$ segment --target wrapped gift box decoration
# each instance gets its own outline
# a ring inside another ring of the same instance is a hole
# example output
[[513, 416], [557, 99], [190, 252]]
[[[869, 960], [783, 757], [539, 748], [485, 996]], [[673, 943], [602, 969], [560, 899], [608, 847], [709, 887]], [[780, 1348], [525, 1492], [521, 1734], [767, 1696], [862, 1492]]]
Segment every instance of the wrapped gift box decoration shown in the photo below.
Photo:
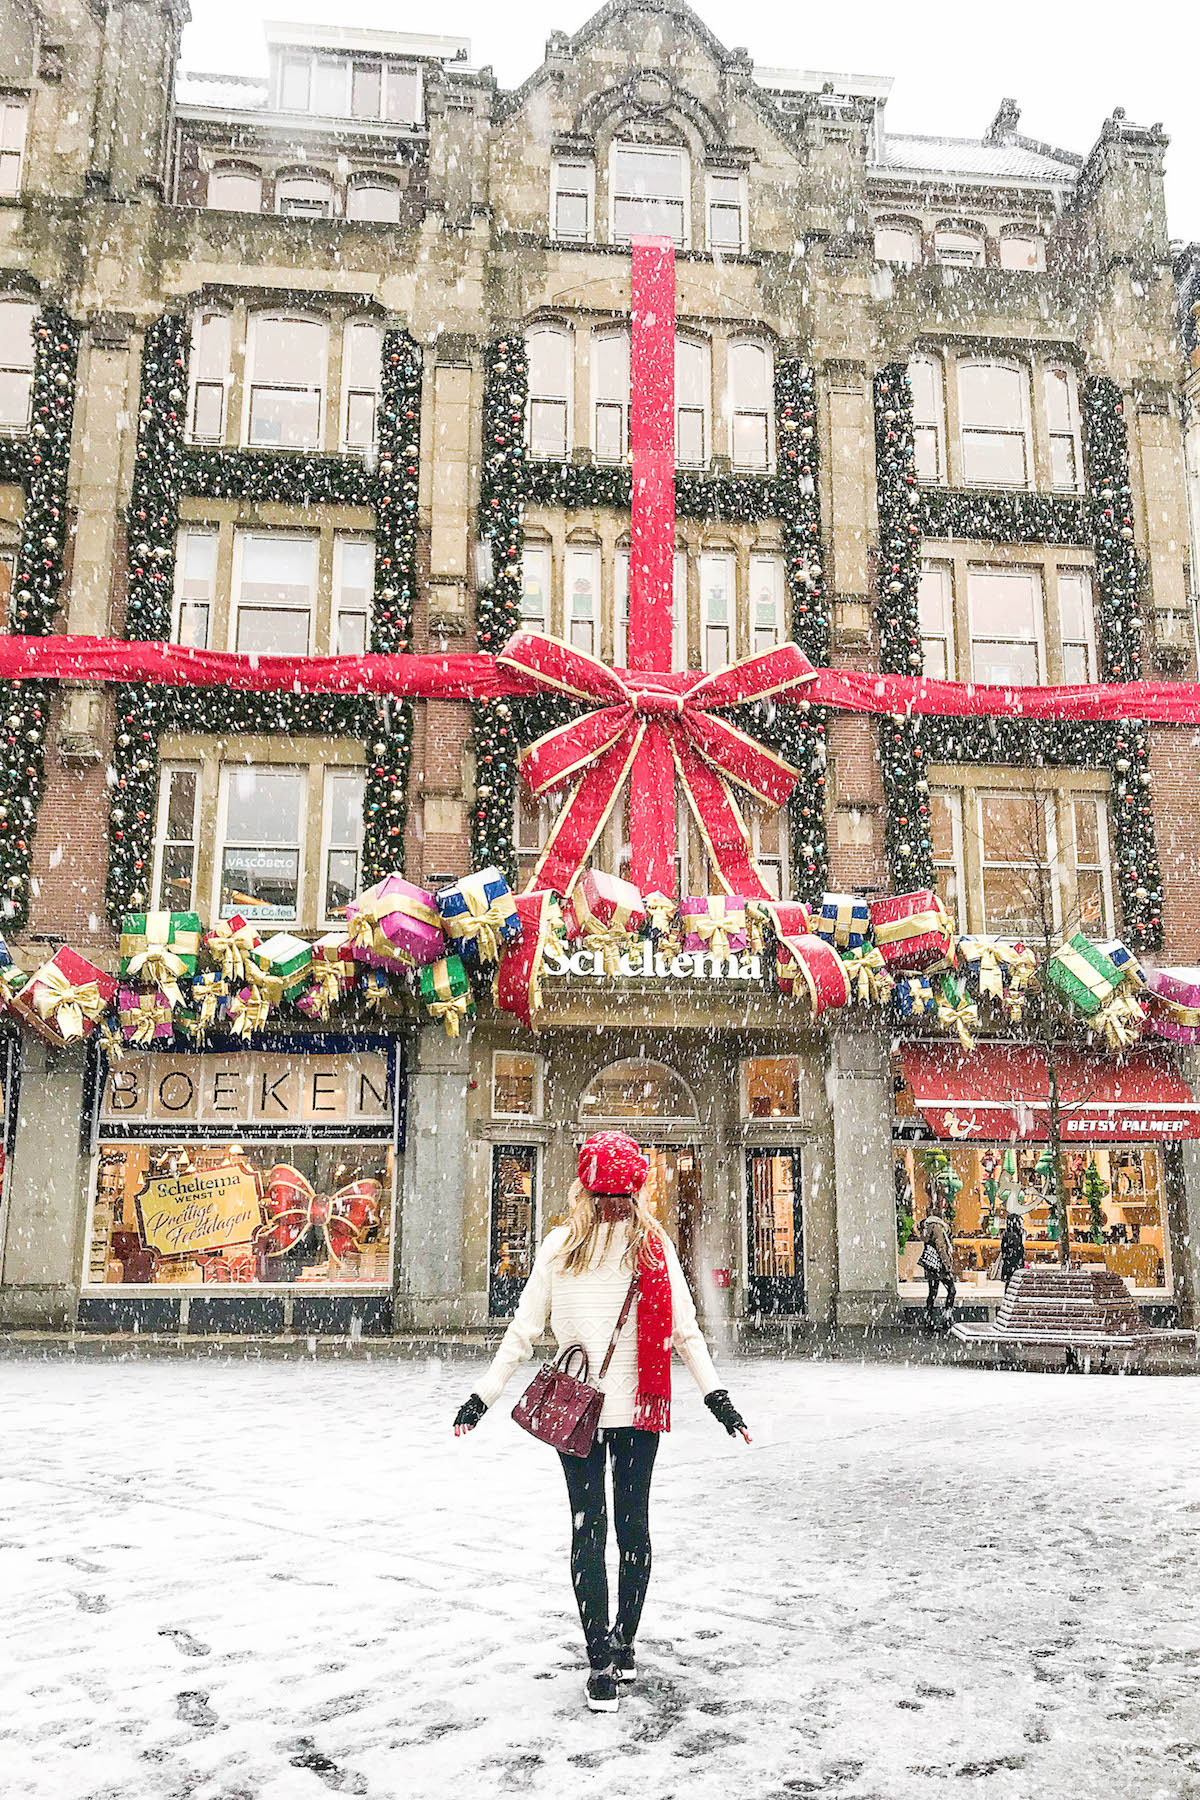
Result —
[[203, 945], [222, 976], [233, 988], [252, 980], [255, 984], [261, 975], [253, 953], [260, 947], [262, 940], [255, 928], [239, 914], [221, 920], [203, 936]]
[[870, 904], [869, 917], [875, 941], [888, 969], [921, 972], [950, 957], [953, 949], [954, 926], [935, 890], [919, 890], [903, 895], [886, 897]]
[[825, 941], [841, 949], [858, 949], [866, 940], [870, 927], [870, 909], [866, 900], [853, 895], [826, 892], [813, 920], [813, 933]]
[[1076, 933], [1058, 948], [1045, 966], [1045, 980], [1081, 1012], [1089, 1016], [1098, 1012], [1112, 997], [1124, 979], [1101, 949], [1080, 933]]
[[1200, 1043], [1200, 967], [1171, 967], [1147, 970], [1149, 1015], [1148, 1030], [1152, 1035], [1182, 1044]]
[[474, 1017], [475, 1009], [465, 965], [459, 956], [451, 955], [421, 969], [419, 979], [420, 996], [428, 1017], [442, 1021], [447, 1037], [459, 1037], [462, 1020]]
[[528, 1026], [536, 1030], [538, 1016], [542, 1009], [541, 973], [547, 942], [561, 936], [562, 917], [556, 896], [548, 890], [535, 890], [518, 896], [516, 902], [522, 926], [521, 937], [506, 946], [493, 982], [494, 997], [498, 1007], [515, 1015]]
[[748, 940], [745, 898], [739, 895], [717, 895], [713, 896], [686, 896], [681, 900], [680, 915], [684, 932], [684, 950], [690, 952], [711, 952], [722, 956], [747, 949]]
[[231, 994], [226, 1006], [225, 1021], [235, 1038], [246, 1040], [264, 1029], [273, 1009], [262, 986], [249, 983]]
[[357, 988], [369, 1012], [381, 1010], [393, 994], [387, 968], [376, 966], [362, 967]]
[[255, 953], [255, 959], [264, 977], [261, 984], [265, 998], [277, 1008], [286, 1000], [298, 999], [309, 986], [313, 952], [311, 944], [289, 933], [276, 933], [266, 940]]
[[936, 1010], [936, 999], [931, 982], [923, 976], [898, 977], [893, 990], [893, 997], [897, 1012], [904, 1017], [917, 1017], [934, 1014]]
[[503, 874], [496, 867], [489, 867], [465, 877], [437, 893], [436, 902], [447, 939], [461, 956], [470, 961], [493, 963], [498, 960], [501, 946], [520, 935], [521, 926], [513, 895]]
[[123, 1040], [129, 1043], [144, 1046], [156, 1041], [171, 1040], [174, 1033], [174, 1011], [172, 1003], [163, 990], [148, 992], [123, 984], [118, 991], [118, 1006]]
[[645, 902], [639, 890], [634, 884], [608, 874], [589, 869], [584, 871], [562, 909], [568, 941], [582, 942], [602, 953], [606, 972], [615, 973], [621, 956], [633, 946], [647, 921]]
[[776, 978], [781, 993], [802, 995], [808, 999], [815, 1019], [824, 1011], [845, 1006], [850, 1000], [850, 981], [843, 963], [836, 950], [827, 940], [814, 934], [801, 934], [779, 941], [776, 952]]
[[201, 1035], [216, 1023], [224, 1021], [231, 992], [230, 983], [215, 969], [201, 971], [192, 982], [192, 996], [194, 1011], [194, 1029], [189, 1035]]
[[893, 989], [894, 979], [885, 966], [880, 950], [875, 945], [865, 945], [856, 950], [843, 951], [839, 954], [850, 983], [852, 999], [860, 1003], [873, 1004], [886, 1002]]
[[64, 947], [36, 971], [12, 998], [9, 1008], [22, 1017], [37, 1034], [53, 1044], [77, 1042], [90, 1035], [117, 993], [118, 981], [68, 947]]
[[119, 950], [121, 975], [147, 988], [160, 988], [166, 991], [175, 1006], [183, 1003], [177, 984], [182, 979], [190, 979], [196, 972], [202, 937], [201, 919], [196, 912], [127, 913], [122, 920]]
[[1148, 987], [1147, 973], [1134, 953], [1120, 940], [1109, 940], [1096, 943], [1096, 947], [1119, 971], [1124, 982], [1129, 986], [1144, 990]]
[[374, 886], [348, 903], [346, 910], [347, 932], [355, 959], [372, 967], [397, 970], [410, 969], [437, 961], [445, 952], [444, 933], [433, 895], [395, 874], [389, 874]]
[[962, 980], [947, 973], [940, 981], [936, 1001], [936, 1015], [940, 1024], [955, 1030], [963, 1050], [969, 1052], [975, 1048], [976, 1040], [974, 1034], [980, 1024], [978, 1008]]
[[655, 950], [674, 957], [682, 948], [682, 936], [677, 902], [674, 898], [658, 891], [645, 895], [644, 901], [647, 917], [647, 929]]

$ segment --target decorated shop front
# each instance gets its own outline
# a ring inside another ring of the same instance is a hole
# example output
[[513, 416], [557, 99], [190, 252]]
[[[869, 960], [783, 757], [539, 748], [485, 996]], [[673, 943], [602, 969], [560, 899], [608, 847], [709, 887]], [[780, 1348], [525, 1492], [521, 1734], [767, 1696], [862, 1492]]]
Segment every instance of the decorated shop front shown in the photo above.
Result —
[[[902, 1299], [924, 1299], [919, 1225], [929, 1211], [939, 1212], [949, 1225], [954, 1246], [954, 1271], [962, 1300], [998, 1301], [1003, 1292], [1001, 1238], [1007, 1219], [1020, 1219], [1026, 1264], [1058, 1264], [1062, 1259], [1064, 1217], [1070, 1262], [1102, 1266], [1120, 1275], [1137, 1297], [1149, 1304], [1177, 1299], [1176, 1247], [1183, 1231], [1178, 1145], [1200, 1135], [1200, 1105], [1165, 1049], [1136, 1049], [1120, 1060], [1075, 1048], [980, 1045], [967, 1057], [957, 1045], [904, 1044], [897, 1059], [894, 1143], [899, 1284]], [[1051, 1149], [1051, 1077], [1057, 1093], [1060, 1151]]]
[[[271, 1291], [278, 1303], [268, 1310], [277, 1323], [316, 1324], [334, 1312], [378, 1329], [390, 1324], [386, 1304], [393, 1282], [397, 1167], [403, 1113], [397, 1037], [317, 1033], [265, 1039], [262, 1048], [158, 1050], [112, 1062], [102, 1050], [94, 1056], [96, 1086], [86, 1258], [81, 1294], [81, 1319], [102, 1319], [115, 1299], [136, 1320], [138, 1300], [187, 1300], [192, 1329], [214, 1296], [244, 1301]], [[296, 1296], [373, 1297], [374, 1306], [314, 1307]]]

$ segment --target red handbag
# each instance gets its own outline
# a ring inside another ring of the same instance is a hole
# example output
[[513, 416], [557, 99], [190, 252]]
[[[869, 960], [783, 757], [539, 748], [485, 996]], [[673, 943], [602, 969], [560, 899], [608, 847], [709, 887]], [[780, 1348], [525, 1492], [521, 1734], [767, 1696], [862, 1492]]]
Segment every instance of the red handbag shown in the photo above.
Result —
[[[604, 1399], [601, 1389], [590, 1384], [588, 1358], [584, 1347], [577, 1343], [563, 1347], [554, 1363], [544, 1363], [512, 1411], [514, 1421], [536, 1438], [567, 1454], [583, 1457], [592, 1449]], [[619, 1336], [629, 1314], [638, 1285], [638, 1275], [635, 1271], [596, 1380], [603, 1382]], [[582, 1376], [573, 1376], [568, 1370], [576, 1358], [582, 1359]]]

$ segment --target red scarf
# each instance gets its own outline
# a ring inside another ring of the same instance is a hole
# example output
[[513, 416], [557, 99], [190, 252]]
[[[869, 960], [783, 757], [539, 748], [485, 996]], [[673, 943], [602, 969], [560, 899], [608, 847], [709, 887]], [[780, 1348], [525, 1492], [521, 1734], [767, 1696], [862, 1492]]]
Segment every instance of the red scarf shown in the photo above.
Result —
[[638, 1263], [637, 1334], [638, 1385], [633, 1424], [635, 1428], [666, 1433], [670, 1428], [671, 1375], [671, 1350], [673, 1331], [673, 1313], [669, 1272], [665, 1250], [657, 1233], [650, 1233]]

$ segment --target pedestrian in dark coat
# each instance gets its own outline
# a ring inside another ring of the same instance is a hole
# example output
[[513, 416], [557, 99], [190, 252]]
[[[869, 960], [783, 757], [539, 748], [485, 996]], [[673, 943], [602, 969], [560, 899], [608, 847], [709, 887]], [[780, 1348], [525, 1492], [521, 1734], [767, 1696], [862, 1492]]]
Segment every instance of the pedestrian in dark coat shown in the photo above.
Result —
[[1019, 1214], [1009, 1213], [1001, 1236], [1000, 1251], [1001, 1277], [1006, 1289], [1016, 1273], [1025, 1266], [1025, 1245], [1023, 1225]]

